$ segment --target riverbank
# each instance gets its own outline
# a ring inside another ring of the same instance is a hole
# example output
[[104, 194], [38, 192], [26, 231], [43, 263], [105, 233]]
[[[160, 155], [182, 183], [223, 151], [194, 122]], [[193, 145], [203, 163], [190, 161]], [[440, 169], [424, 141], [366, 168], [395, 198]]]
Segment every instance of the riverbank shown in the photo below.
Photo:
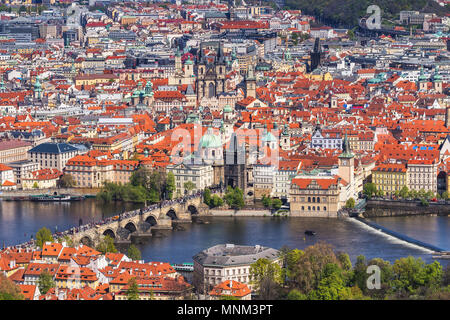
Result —
[[427, 215], [434, 216], [432, 215], [447, 216], [450, 214], [450, 203], [438, 202], [429, 202], [428, 206], [423, 206], [420, 201], [392, 200], [389, 199], [385, 200], [374, 200], [372, 199], [367, 201], [367, 203], [363, 217], [367, 218], [378, 217], [412, 216]]
[[58, 194], [69, 194], [75, 196], [83, 196], [81, 195], [95, 196], [99, 189], [85, 188], [53, 188], [49, 189], [38, 189], [24, 190], [4, 191], [0, 193], [0, 199], [11, 199], [30, 196], [36, 195], [47, 194], [54, 194], [55, 192]]
[[272, 215], [270, 210], [244, 210], [246, 209], [240, 210], [234, 210], [228, 209], [230, 210], [224, 209], [225, 210], [217, 209], [210, 209], [210, 215], [218, 217], [271, 217]]

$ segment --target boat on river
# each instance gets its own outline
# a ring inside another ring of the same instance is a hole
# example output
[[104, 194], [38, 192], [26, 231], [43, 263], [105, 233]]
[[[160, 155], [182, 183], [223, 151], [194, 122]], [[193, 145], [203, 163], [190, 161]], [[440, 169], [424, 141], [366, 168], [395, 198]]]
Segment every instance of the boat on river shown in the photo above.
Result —
[[83, 196], [72, 196], [68, 194], [52, 194], [54, 195], [46, 194], [42, 194], [40, 195], [33, 195], [29, 197], [29, 200], [33, 201], [44, 202], [53, 202], [78, 201], [84, 198]]

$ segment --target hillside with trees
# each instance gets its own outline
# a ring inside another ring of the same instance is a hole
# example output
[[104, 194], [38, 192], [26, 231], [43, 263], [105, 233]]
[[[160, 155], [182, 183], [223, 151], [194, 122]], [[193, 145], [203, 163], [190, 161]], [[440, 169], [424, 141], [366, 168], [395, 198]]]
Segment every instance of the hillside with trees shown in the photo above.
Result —
[[357, 25], [360, 18], [367, 16], [366, 10], [371, 5], [378, 5], [381, 9], [383, 19], [399, 19], [399, 11], [408, 10], [415, 10], [430, 13], [436, 13], [442, 16], [450, 12], [450, 6], [442, 7], [433, 0], [398, 0], [394, 1], [390, 0], [319, 0], [315, 1], [305, 0], [285, 0], [285, 9], [300, 9], [305, 14], [315, 16], [319, 22], [335, 26], [348, 27], [353, 27]]

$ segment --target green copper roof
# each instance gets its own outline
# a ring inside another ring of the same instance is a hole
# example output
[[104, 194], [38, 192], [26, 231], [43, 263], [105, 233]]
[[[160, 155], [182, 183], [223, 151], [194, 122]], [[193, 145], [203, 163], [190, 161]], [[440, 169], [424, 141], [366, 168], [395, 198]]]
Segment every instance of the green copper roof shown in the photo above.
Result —
[[439, 76], [439, 68], [440, 67], [436, 66], [434, 75], [433, 76], [433, 80], [434, 82], [441, 81], [442, 81], [442, 78], [440, 74]]
[[218, 148], [222, 147], [222, 143], [221, 138], [219, 135], [215, 135], [213, 132], [212, 128], [208, 128], [208, 129], [205, 135], [203, 135], [200, 141], [200, 146], [203, 148]]
[[419, 81], [422, 82], [427, 81], [427, 78], [424, 73], [423, 66], [421, 69], [420, 76], [418, 78]]
[[276, 137], [269, 131], [265, 130], [263, 134], [262, 141], [265, 142], [276, 142]]

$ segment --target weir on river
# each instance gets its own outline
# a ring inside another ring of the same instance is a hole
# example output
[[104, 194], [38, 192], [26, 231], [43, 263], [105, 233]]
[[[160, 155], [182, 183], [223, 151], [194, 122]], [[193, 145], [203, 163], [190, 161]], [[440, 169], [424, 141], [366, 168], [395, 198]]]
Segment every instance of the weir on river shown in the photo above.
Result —
[[430, 250], [436, 253], [441, 253], [445, 252], [445, 250], [436, 246], [432, 245], [416, 239], [414, 239], [405, 235], [391, 230], [380, 225], [376, 223], [362, 218], [356, 217], [352, 218], [354, 219], [361, 222], [374, 229], [382, 232], [398, 239], [417, 246], [423, 248]]

